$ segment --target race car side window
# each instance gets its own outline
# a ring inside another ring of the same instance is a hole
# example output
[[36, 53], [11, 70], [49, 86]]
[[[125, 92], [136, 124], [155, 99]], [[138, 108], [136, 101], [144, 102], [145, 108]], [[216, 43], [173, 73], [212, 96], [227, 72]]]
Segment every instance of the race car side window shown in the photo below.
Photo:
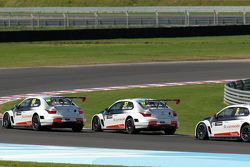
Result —
[[218, 114], [217, 115], [217, 119], [220, 120], [224, 120], [230, 118], [234, 116], [234, 108], [227, 108], [225, 109]]
[[118, 102], [114, 104], [109, 108], [109, 112], [117, 111], [118, 110], [122, 110], [122, 109], [124, 102]]
[[249, 114], [249, 110], [247, 108], [241, 107], [237, 107], [235, 113], [235, 117], [239, 117], [248, 116]]
[[24, 100], [20, 105], [19, 103], [18, 110], [22, 111], [23, 110], [28, 110], [30, 108], [31, 102], [32, 99], [28, 99]]
[[32, 98], [31, 105], [29, 106], [34, 107], [39, 107], [41, 103], [39, 99], [34, 98], [33, 100]]
[[123, 103], [122, 110], [132, 110], [134, 107], [133, 103], [131, 102], [126, 101]]

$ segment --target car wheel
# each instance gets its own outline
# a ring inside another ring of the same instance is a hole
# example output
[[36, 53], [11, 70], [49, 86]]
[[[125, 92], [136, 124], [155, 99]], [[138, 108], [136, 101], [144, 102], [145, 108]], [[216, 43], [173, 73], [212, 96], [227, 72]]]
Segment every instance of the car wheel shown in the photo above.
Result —
[[41, 130], [41, 125], [40, 120], [38, 115], [37, 114], [33, 116], [32, 121], [32, 128], [34, 131], [38, 131]]
[[197, 139], [202, 140], [207, 140], [208, 138], [208, 134], [206, 125], [204, 123], [200, 123], [197, 127], [196, 131], [196, 135]]
[[92, 130], [97, 132], [101, 132], [102, 131], [101, 124], [99, 117], [95, 116], [92, 121]]
[[81, 132], [83, 127], [83, 124], [81, 123], [76, 124], [73, 128], [72, 126], [72, 131], [75, 132]]
[[164, 131], [166, 135], [174, 135], [176, 131], [176, 127], [167, 127]]
[[244, 125], [241, 129], [240, 136], [242, 140], [242, 141], [246, 142], [250, 142], [250, 125]]
[[139, 131], [135, 129], [134, 122], [132, 118], [128, 118], [125, 123], [125, 129], [128, 134], [134, 134], [139, 132]]
[[13, 128], [12, 127], [9, 114], [7, 113], [6, 113], [3, 118], [3, 127], [7, 129]]

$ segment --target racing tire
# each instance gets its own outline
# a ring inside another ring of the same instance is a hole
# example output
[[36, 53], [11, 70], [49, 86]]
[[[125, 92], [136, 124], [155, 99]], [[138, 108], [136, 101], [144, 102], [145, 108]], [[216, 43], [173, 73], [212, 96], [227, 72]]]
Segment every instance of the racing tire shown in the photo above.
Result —
[[134, 120], [132, 118], [128, 118], [125, 123], [125, 131], [129, 134], [134, 134], [139, 133], [138, 129], [137, 131], [134, 124]]
[[92, 130], [96, 132], [101, 132], [102, 130], [101, 126], [101, 122], [99, 118], [100, 117], [95, 116], [92, 121]]
[[196, 138], [200, 140], [208, 140], [209, 139], [208, 134], [207, 128], [205, 124], [203, 123], [201, 123], [197, 126], [196, 131]]
[[240, 133], [240, 137], [242, 141], [246, 142], [250, 142], [250, 125], [244, 125], [241, 129]]
[[176, 127], [166, 127], [168, 128], [164, 129], [165, 135], [174, 135], [176, 131]]
[[32, 129], [35, 131], [40, 131], [42, 129], [39, 117], [36, 113], [32, 118]]
[[81, 123], [76, 124], [73, 128], [72, 126], [72, 131], [75, 132], [81, 132], [83, 128], [83, 124]]
[[12, 127], [9, 114], [7, 113], [6, 113], [3, 118], [3, 127], [7, 129], [11, 129]]

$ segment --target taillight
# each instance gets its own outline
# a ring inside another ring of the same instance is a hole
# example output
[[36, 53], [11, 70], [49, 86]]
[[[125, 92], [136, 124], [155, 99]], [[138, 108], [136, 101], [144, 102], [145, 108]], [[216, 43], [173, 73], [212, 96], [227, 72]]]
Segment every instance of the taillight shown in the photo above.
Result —
[[79, 122], [83, 122], [83, 119], [81, 118], [76, 118], [76, 121]]
[[151, 117], [151, 113], [140, 113], [145, 117]]
[[174, 110], [173, 112], [173, 116], [177, 116], [177, 114]]
[[56, 114], [57, 111], [55, 110], [45, 110], [49, 113], [47, 114]]
[[52, 120], [54, 121], [52, 122], [57, 123], [61, 123], [62, 122], [62, 118], [56, 118]]
[[83, 110], [81, 108], [79, 111], [79, 114], [84, 114]]
[[149, 121], [148, 124], [148, 126], [153, 126], [157, 125], [157, 121]]

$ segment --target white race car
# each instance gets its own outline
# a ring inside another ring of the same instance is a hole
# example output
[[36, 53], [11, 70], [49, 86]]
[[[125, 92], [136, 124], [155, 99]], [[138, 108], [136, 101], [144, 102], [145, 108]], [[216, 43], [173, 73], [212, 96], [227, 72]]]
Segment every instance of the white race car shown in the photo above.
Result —
[[2, 126], [6, 128], [19, 127], [32, 127], [32, 129], [36, 131], [40, 130], [44, 128], [48, 129], [53, 128], [72, 128], [72, 131], [76, 132], [80, 132], [84, 126], [85, 120], [83, 113], [83, 111], [70, 99], [75, 98], [81, 98], [84, 102], [86, 97], [63, 97], [59, 96], [55, 97], [52, 96], [48, 97], [31, 97], [27, 98], [10, 110], [5, 112], [3, 116]]
[[98, 114], [95, 114], [92, 119], [92, 130], [96, 131], [109, 130], [124, 130], [130, 134], [137, 133], [142, 130], [163, 130], [167, 134], [174, 134], [179, 125], [177, 115], [175, 111], [166, 105], [166, 101], [176, 101], [177, 105], [180, 101], [179, 99], [167, 100], [156, 100], [150, 99], [138, 98], [136, 99], [126, 99], [117, 101], [108, 108]]
[[240, 139], [246, 142], [250, 142], [250, 114], [249, 116], [250, 105], [246, 105], [242, 104], [243, 105], [232, 105], [227, 107], [223, 109], [212, 117], [205, 118], [204, 120], [199, 122], [196, 126], [195, 130], [195, 134], [196, 138], [201, 140], [210, 139]]

